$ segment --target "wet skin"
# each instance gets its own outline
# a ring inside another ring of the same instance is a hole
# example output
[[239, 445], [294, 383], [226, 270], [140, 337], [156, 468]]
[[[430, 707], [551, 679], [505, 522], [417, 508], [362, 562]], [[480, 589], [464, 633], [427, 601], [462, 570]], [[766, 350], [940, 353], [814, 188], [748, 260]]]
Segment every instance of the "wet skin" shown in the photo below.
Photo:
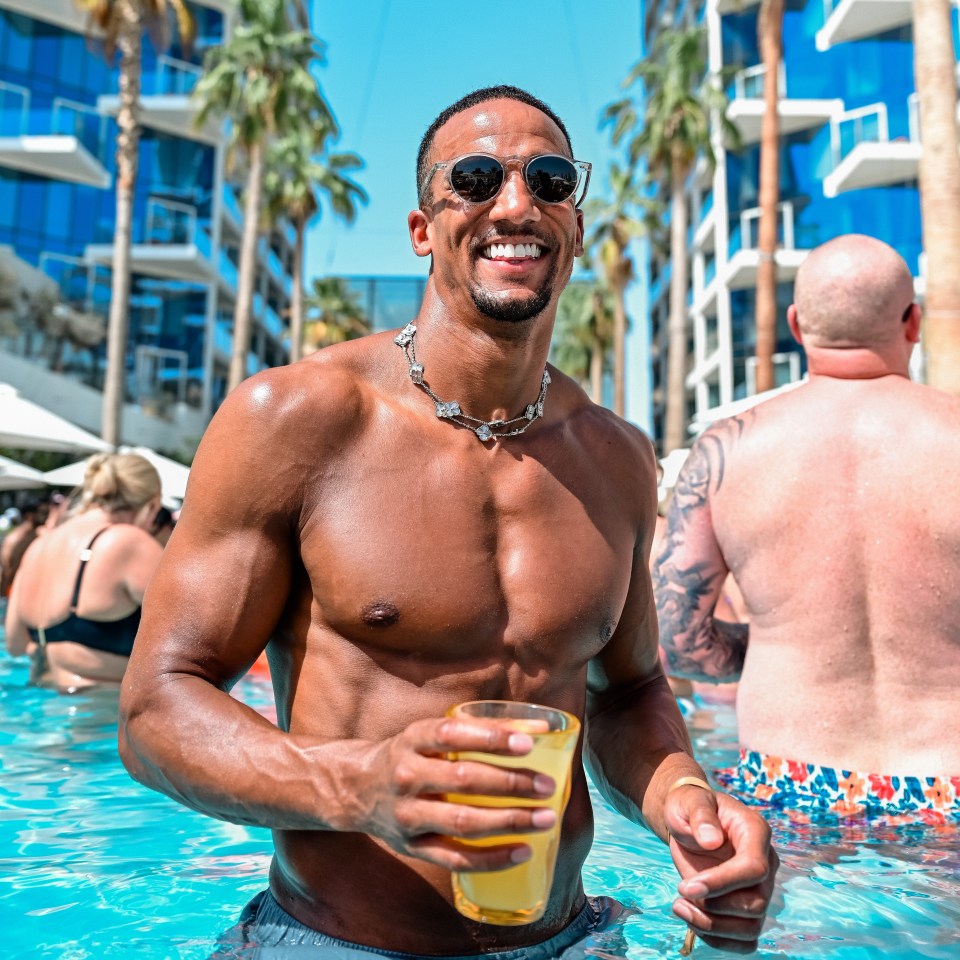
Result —
[[[299, 364], [258, 374], [231, 395], [204, 436], [176, 532], [148, 594], [143, 624], [122, 697], [121, 751], [133, 775], [195, 808], [228, 820], [272, 826], [276, 850], [270, 884], [282, 907], [311, 927], [364, 945], [427, 954], [476, 953], [544, 940], [564, 927], [584, 903], [579, 871], [590, 846], [593, 824], [579, 750], [550, 904], [543, 919], [527, 927], [493, 927], [468, 921], [453, 910], [449, 870], [504, 868], [528, 849], [520, 841], [478, 850], [457, 839], [546, 829], [552, 816], [529, 808], [482, 809], [443, 802], [445, 792], [543, 797], [532, 775], [444, 759], [449, 751], [479, 749], [523, 755], [530, 739], [486, 722], [444, 720], [448, 706], [469, 699], [504, 698], [542, 702], [590, 719], [584, 756], [625, 814], [645, 818], [659, 834], [691, 835], [715, 805], [708, 792], [687, 785], [664, 797], [677, 777], [703, 774], [692, 760], [684, 727], [659, 665], [652, 594], [645, 562], [655, 513], [653, 450], [640, 432], [589, 401], [577, 385], [553, 369], [545, 418], [509, 442], [481, 444], [471, 432], [436, 418], [432, 402], [409, 381], [406, 361], [388, 333], [325, 350]], [[515, 167], [494, 203], [467, 208], [436, 178], [426, 207], [409, 215], [413, 249], [434, 261], [416, 338], [431, 388], [480, 418], [513, 417], [537, 396], [559, 294], [580, 248], [583, 221], [571, 203], [538, 207]], [[494, 101], [454, 117], [437, 133], [433, 161], [480, 150], [503, 157], [568, 152], [560, 130], [540, 112], [511, 101]], [[755, 942], [772, 878], [761, 832], [755, 831], [738, 897], [745, 915], [717, 921], [740, 944]], [[223, 692], [268, 643], [281, 731]], [[496, 320], [478, 308], [475, 298], [521, 310], [549, 288], [546, 308], [528, 320]], [[492, 242], [538, 242], [541, 256], [492, 259], [483, 251]], [[686, 878], [714, 868], [730, 883], [729, 849], [684, 868]]]

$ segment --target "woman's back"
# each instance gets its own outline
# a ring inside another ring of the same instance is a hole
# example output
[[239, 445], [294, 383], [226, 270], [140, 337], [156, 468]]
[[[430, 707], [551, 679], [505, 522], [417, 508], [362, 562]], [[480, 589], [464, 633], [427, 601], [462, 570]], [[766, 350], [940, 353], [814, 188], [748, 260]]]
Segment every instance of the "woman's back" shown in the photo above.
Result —
[[33, 681], [69, 692], [96, 684], [120, 684], [139, 624], [139, 610], [145, 591], [162, 554], [162, 547], [149, 532], [160, 506], [160, 479], [153, 465], [136, 454], [113, 454], [90, 457], [79, 496], [78, 513], [34, 542], [25, 555], [13, 584], [6, 619], [6, 643], [11, 655], [29, 653], [33, 659]]

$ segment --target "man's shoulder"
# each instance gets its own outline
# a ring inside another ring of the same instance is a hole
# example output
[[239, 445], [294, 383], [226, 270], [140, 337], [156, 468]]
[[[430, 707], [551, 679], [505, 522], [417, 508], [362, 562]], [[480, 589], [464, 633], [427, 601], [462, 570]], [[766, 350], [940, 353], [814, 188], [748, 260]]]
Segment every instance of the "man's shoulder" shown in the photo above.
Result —
[[374, 390], [372, 379], [377, 343], [383, 335], [372, 336], [323, 349], [294, 364], [267, 369], [247, 379], [230, 394], [217, 414], [217, 419], [234, 429], [252, 428], [258, 430], [269, 425], [271, 435], [279, 440], [300, 434], [307, 428], [315, 437], [317, 432], [334, 433], [341, 429], [355, 429], [369, 406]]
[[618, 415], [608, 408], [592, 401], [579, 384], [564, 374], [551, 372], [552, 377], [559, 381], [565, 409], [565, 419], [579, 442], [589, 449], [599, 458], [626, 458], [632, 462], [652, 464], [655, 458], [651, 439], [640, 427]]

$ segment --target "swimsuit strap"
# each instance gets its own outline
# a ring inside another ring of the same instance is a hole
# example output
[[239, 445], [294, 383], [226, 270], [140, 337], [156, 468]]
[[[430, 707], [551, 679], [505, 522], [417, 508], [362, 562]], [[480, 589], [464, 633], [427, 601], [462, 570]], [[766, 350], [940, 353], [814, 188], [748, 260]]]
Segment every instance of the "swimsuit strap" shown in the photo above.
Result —
[[86, 565], [90, 558], [91, 554], [91, 548], [100, 535], [106, 531], [109, 527], [104, 527], [93, 536], [85, 549], [81, 550], [80, 555], [80, 564], [78, 569], [71, 601], [70, 608], [71, 613], [76, 613], [80, 590], [85, 570]]

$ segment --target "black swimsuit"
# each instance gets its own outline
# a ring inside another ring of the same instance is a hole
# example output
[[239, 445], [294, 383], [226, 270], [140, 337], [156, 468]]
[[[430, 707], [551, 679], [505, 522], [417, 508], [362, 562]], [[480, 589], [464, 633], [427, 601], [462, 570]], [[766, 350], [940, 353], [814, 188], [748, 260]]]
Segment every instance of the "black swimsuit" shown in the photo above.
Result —
[[104, 621], [78, 617], [75, 613], [86, 565], [90, 557], [91, 548], [99, 536], [108, 528], [104, 528], [96, 533], [80, 556], [80, 563], [72, 596], [69, 615], [63, 621], [45, 628], [27, 628], [31, 638], [42, 645], [58, 642], [73, 642], [97, 650], [129, 657], [132, 651], [134, 640], [141, 620], [141, 611], [139, 607], [124, 618], [118, 620]]

